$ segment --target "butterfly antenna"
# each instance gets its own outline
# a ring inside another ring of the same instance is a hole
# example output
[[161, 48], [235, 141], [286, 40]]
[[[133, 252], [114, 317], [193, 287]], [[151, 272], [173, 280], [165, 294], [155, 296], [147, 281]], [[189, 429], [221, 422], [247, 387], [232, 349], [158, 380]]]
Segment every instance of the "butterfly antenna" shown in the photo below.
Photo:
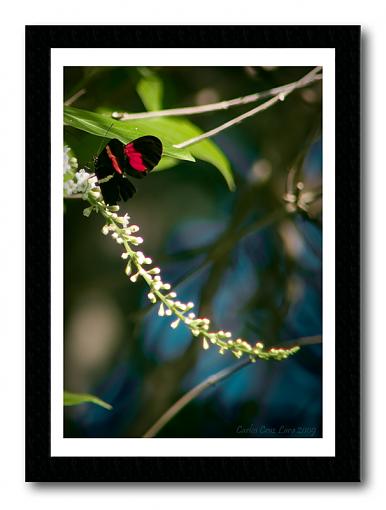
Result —
[[111, 124], [102, 138], [102, 139], [97, 150], [96, 155], [94, 153], [93, 160], [88, 161], [93, 164], [94, 168], [95, 166], [95, 161], [107, 137], [108, 132], [110, 131], [113, 126], [113, 123], [111, 123]]
[[97, 152], [98, 155], [100, 151], [105, 139], [107, 138], [107, 135], [113, 126], [113, 123], [111, 123], [111, 124], [108, 129], [107, 129], [105, 134], [102, 138], [102, 140], [99, 145]]

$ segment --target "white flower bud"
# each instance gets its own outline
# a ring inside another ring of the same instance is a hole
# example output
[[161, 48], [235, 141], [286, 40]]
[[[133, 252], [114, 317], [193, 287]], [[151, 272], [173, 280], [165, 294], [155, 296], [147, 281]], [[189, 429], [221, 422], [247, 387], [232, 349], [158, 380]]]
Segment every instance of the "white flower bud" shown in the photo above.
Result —
[[140, 237], [129, 236], [128, 239], [129, 242], [135, 246], [136, 246], [143, 243], [143, 239]]
[[144, 255], [141, 251], [137, 251], [136, 253], [138, 262], [141, 266], [142, 265], [145, 259]]
[[173, 322], [171, 324], [171, 328], [176, 329], [180, 322], [180, 319], [179, 318], [177, 319]]
[[156, 303], [156, 296], [151, 292], [148, 293], [148, 298], [153, 304]]
[[129, 217], [127, 213], [122, 217], [122, 223], [125, 227], [126, 229], [129, 223], [130, 215]]
[[204, 336], [203, 339], [203, 349], [205, 350], [209, 349], [209, 344], [206, 338]]

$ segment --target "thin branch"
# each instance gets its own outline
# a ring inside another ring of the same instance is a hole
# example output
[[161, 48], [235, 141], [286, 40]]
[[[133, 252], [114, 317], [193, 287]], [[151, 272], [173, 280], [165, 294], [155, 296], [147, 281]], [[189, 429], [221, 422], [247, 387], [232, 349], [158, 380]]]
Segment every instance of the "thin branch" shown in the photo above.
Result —
[[[211, 387], [226, 379], [244, 367], [252, 363], [250, 359], [246, 359], [230, 367], [228, 367], [210, 376], [189, 391], [173, 404], [143, 435], [144, 438], [154, 438], [164, 426], [172, 419], [187, 405], [206, 390]], [[322, 335], [316, 335], [318, 336], [303, 337], [296, 340], [285, 342], [285, 345], [289, 344], [298, 346], [316, 344], [322, 343]]]
[[292, 340], [286, 341], [281, 344], [282, 346], [291, 347], [295, 345], [301, 346], [312, 345], [321, 344], [322, 342], [322, 335], [316, 335], [314, 336], [302, 337], [296, 340]]
[[[291, 214], [285, 208], [281, 207], [267, 217], [258, 220], [248, 225], [233, 233], [228, 231], [215, 240], [210, 246], [205, 246], [204, 249], [208, 251], [203, 261], [180, 277], [174, 284], [175, 289], [176, 288], [185, 283], [207, 267], [211, 263], [225, 256], [234, 244], [247, 235], [253, 232], [266, 227], [282, 219]], [[131, 317], [137, 320], [144, 316], [153, 309], [153, 305], [149, 304], [148, 306], [144, 307], [138, 312], [131, 314]]]
[[163, 414], [156, 422], [153, 426], [149, 428], [143, 436], [145, 438], [155, 437], [162, 428], [189, 403], [210, 387], [225, 379], [242, 368], [250, 364], [252, 362], [248, 359], [246, 359], [231, 367], [222, 370], [215, 374], [210, 376], [184, 395]]
[[292, 212], [288, 212], [285, 207], [280, 207], [268, 216], [257, 220], [241, 228], [235, 232], [228, 232], [220, 238], [213, 242], [205, 259], [195, 268], [189, 271], [179, 279], [177, 281], [173, 286], [177, 287], [192, 277], [197, 273], [203, 269], [210, 263], [220, 258], [239, 241], [246, 236], [277, 222], [293, 214]]
[[[232, 107], [248, 104], [283, 93], [298, 83], [298, 81], [264, 91], [233, 99], [214, 103], [197, 106], [177, 108], [146, 112], [134, 113], [125, 113], [115, 112], [112, 114], [113, 118], [124, 121], [169, 116], [178, 116], [193, 115], [216, 111], [226, 110]], [[309, 81], [307, 85], [322, 79], [322, 75], [316, 73]], [[316, 70], [320, 71], [321, 67]]]
[[[188, 271], [183, 275], [174, 283], [174, 287], [176, 288], [185, 283], [207, 267], [211, 263], [217, 259], [223, 257], [232, 246], [241, 239], [250, 234], [277, 222], [289, 216], [292, 216], [296, 211], [296, 209], [290, 211], [285, 207], [280, 207], [274, 211], [267, 217], [260, 219], [258, 219], [250, 224], [246, 225], [236, 232], [226, 232], [226, 235], [223, 234], [210, 245], [203, 248], [208, 252], [204, 260], [195, 267]], [[143, 308], [138, 312], [130, 316], [137, 320], [151, 311], [154, 305], [150, 304], [148, 306]]]
[[174, 147], [182, 149], [199, 142], [207, 138], [214, 136], [227, 129], [242, 122], [246, 119], [251, 117], [269, 108], [280, 101], [284, 101], [285, 98], [295, 90], [306, 86], [315, 81], [315, 77], [320, 70], [320, 67], [316, 67], [312, 71], [296, 82], [286, 87], [287, 88], [264, 103], [233, 119], [215, 128], [200, 135], [187, 140], [179, 144], [175, 144]]
[[64, 106], [70, 106], [80, 97], [86, 93], [86, 89], [81, 89], [64, 102]]

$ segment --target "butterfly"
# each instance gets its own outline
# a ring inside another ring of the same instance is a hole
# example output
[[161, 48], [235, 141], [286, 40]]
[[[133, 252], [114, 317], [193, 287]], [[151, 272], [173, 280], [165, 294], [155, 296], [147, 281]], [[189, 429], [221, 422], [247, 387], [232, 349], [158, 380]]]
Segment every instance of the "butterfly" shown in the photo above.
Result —
[[148, 135], [149, 136], [143, 136], [125, 144], [117, 139], [111, 139], [95, 159], [95, 171], [104, 201], [108, 205], [116, 205], [119, 200], [126, 201], [134, 195], [137, 190], [127, 177], [144, 178], [159, 162], [162, 155], [162, 142], [157, 137]]

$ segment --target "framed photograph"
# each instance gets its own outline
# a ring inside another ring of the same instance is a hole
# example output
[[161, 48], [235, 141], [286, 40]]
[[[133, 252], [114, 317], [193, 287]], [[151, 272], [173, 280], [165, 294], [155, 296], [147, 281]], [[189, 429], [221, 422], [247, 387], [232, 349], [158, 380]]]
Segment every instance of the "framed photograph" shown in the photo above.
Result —
[[360, 481], [360, 274], [359, 270], [360, 124], [360, 26], [134, 26], [27, 26], [26, 31], [26, 423], [26, 481], [173, 481], [177, 482]]

